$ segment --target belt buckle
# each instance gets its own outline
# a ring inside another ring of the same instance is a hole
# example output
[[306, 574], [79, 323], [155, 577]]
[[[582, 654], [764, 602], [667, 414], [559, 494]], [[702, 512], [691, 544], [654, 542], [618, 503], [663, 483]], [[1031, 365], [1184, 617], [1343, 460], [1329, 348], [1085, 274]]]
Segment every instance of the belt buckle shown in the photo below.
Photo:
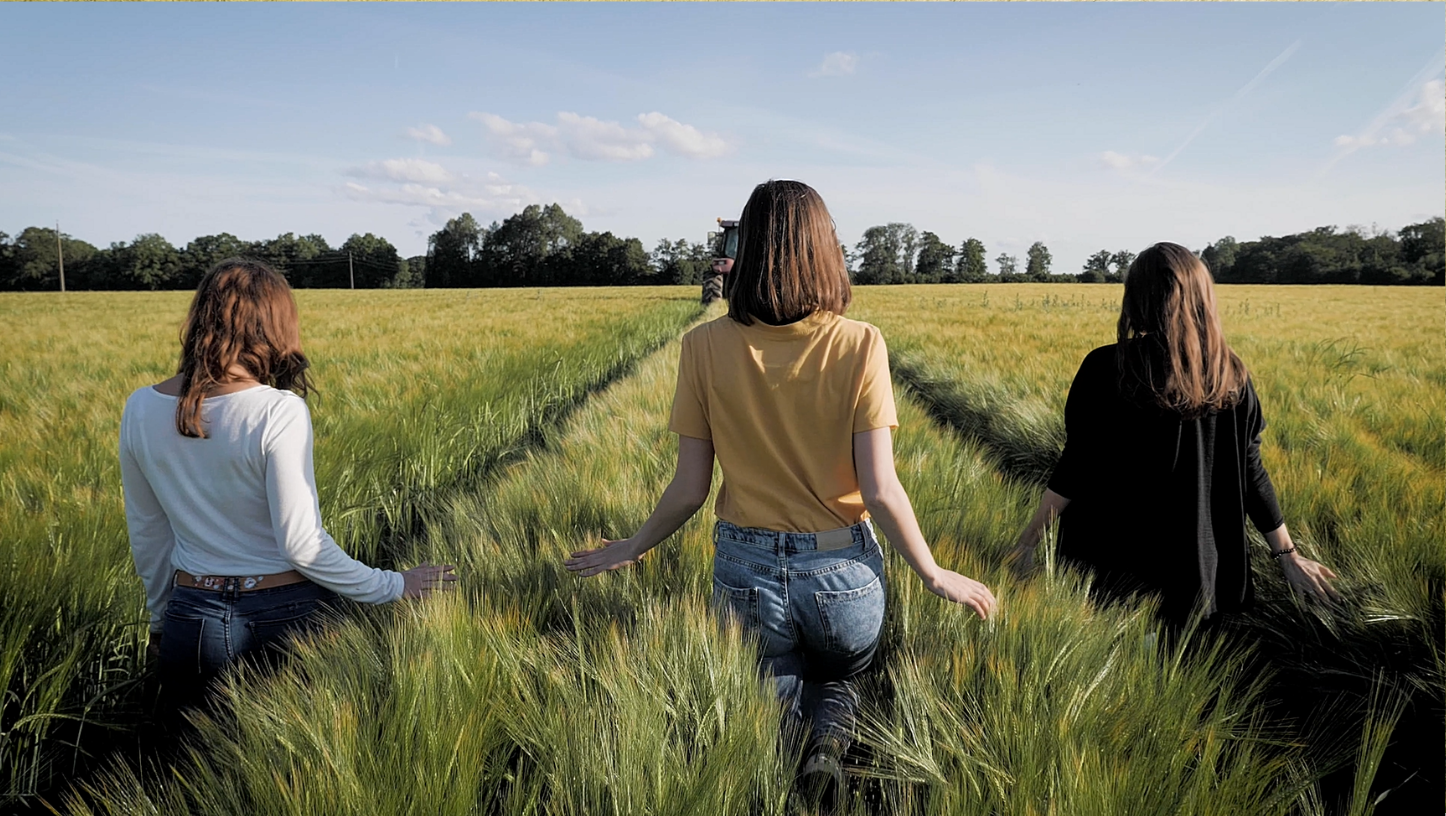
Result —
[[853, 545], [854, 541], [851, 527], [847, 527], [815, 533], [816, 551], [829, 551], [843, 549]]

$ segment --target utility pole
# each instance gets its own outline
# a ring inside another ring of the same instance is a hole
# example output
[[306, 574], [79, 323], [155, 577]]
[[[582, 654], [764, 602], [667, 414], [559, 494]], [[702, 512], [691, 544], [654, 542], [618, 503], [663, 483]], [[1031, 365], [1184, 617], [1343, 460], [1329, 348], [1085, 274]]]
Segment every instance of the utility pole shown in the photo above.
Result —
[[354, 270], [352, 252], [348, 251], [348, 258], [350, 286], [351, 289], [355, 289]]
[[63, 252], [60, 229], [57, 220], [56, 224], [57, 246], [57, 253], [59, 277], [60, 292], [65, 293], [65, 282], [63, 262]]

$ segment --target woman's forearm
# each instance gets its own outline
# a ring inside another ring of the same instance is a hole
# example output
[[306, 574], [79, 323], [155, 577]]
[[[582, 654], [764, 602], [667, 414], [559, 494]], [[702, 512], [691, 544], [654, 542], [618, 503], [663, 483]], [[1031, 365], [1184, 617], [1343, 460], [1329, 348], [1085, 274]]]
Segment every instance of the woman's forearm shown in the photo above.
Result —
[[1275, 560], [1283, 562], [1289, 560], [1295, 560], [1300, 558], [1300, 552], [1294, 548], [1294, 544], [1286, 525], [1283, 523], [1275, 529], [1264, 534], [1268, 547]]
[[1045, 530], [1056, 521], [1059, 515], [1068, 505], [1070, 500], [1046, 488], [1032, 517], [1020, 535], [1018, 545], [1032, 548], [1037, 546], [1042, 538]]
[[927, 583], [937, 574], [939, 568], [919, 526], [910, 501], [902, 486], [897, 484], [866, 503], [873, 522], [880, 528], [888, 540], [920, 578]]
[[706, 491], [700, 496], [693, 486], [681, 483], [675, 479], [665, 490], [649, 518], [630, 539], [635, 546], [635, 555], [641, 555], [655, 547], [678, 530], [700, 509], [707, 499]]
[[1047, 488], [1032, 518], [1019, 537], [1018, 546], [1030, 548], [1037, 546], [1042, 536], [1044, 529], [1054, 522], [1057, 517], [1071, 503], [1069, 499]]

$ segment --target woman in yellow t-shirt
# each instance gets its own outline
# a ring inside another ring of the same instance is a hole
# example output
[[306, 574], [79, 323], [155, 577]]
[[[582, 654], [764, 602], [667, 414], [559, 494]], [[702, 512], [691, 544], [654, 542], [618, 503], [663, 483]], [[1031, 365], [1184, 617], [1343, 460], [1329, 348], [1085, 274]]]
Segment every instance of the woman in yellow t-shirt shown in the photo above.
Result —
[[829, 799], [838, 795], [842, 779], [841, 756], [851, 741], [858, 699], [850, 679], [870, 666], [884, 615], [883, 561], [871, 518], [932, 592], [988, 617], [996, 604], [987, 586], [936, 565], [893, 465], [891, 430], [898, 426], [884, 341], [877, 327], [842, 317], [851, 299], [850, 283], [832, 220], [818, 192], [799, 181], [769, 181], [756, 187], [741, 215], [739, 248], [728, 295], [729, 313], [684, 335], [670, 429], [680, 437], [676, 474], [643, 527], [632, 537], [572, 554], [567, 568], [586, 577], [631, 564], [678, 529], [708, 498], [715, 454], [724, 474], [716, 505], [713, 601], [760, 637], [763, 668], [771, 673], [789, 713], [812, 724], [801, 782]]

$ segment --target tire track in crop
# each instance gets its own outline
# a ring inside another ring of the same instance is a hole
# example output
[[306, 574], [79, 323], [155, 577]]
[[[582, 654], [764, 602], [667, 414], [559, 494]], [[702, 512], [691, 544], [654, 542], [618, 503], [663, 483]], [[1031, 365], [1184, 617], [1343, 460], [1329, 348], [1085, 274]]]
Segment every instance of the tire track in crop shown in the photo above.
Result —
[[1002, 387], [981, 382], [961, 382], [933, 371], [910, 352], [891, 352], [891, 367], [894, 379], [919, 401], [935, 421], [982, 448], [989, 462], [1004, 476], [1029, 484], [1043, 485], [1053, 471], [1064, 445], [1064, 427], [1052, 410], [1034, 405], [1011, 394]]
[[377, 567], [394, 569], [426, 545], [427, 531], [437, 512], [450, 504], [451, 499], [459, 493], [475, 490], [533, 451], [545, 449], [558, 429], [564, 426], [570, 417], [594, 397], [635, 372], [640, 364], [695, 325], [704, 313], [704, 307], [698, 306], [683, 322], [681, 329], [659, 333], [625, 349], [611, 366], [589, 380], [575, 386], [561, 399], [545, 399], [512, 441], [492, 451], [485, 451], [426, 498], [420, 499], [403, 514], [404, 523], [394, 523], [381, 508], [377, 510], [382, 539]]

